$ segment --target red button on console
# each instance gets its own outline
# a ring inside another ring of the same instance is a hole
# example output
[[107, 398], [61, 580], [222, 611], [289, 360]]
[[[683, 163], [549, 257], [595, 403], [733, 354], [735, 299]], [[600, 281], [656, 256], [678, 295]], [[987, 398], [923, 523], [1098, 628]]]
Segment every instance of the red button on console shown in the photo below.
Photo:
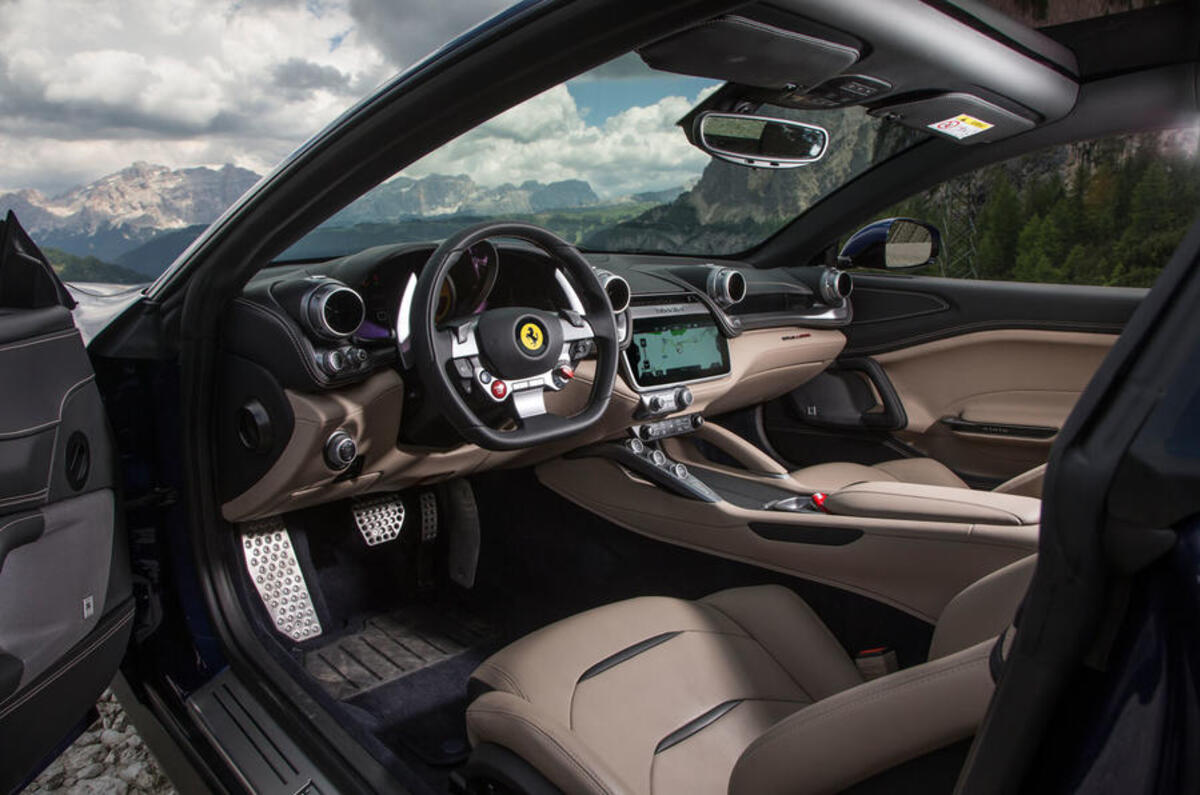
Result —
[[491, 385], [491, 392], [496, 399], [504, 399], [508, 393], [508, 387], [505, 381], [497, 379]]

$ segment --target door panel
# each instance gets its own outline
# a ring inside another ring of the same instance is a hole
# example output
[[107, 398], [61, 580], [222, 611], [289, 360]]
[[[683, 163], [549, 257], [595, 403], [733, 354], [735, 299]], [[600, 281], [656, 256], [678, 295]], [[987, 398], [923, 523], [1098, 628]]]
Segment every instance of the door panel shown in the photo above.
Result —
[[20, 786], [70, 735], [114, 675], [130, 636], [133, 612], [127, 551], [116, 508], [112, 439], [91, 364], [66, 302], [71, 300], [47, 264], [10, 215], [0, 227], [0, 401], [0, 750], [0, 793]]
[[979, 331], [1001, 329], [1036, 329], [1108, 334], [1118, 334], [1147, 291], [1140, 288], [1127, 288], [984, 281], [854, 272], [853, 323], [846, 329], [847, 343], [843, 356], [875, 355], [931, 341]]
[[1029, 330], [999, 330], [964, 334], [875, 356], [899, 396], [908, 424], [895, 435], [925, 455], [934, 457], [957, 471], [979, 479], [1007, 479], [1044, 462], [1059, 429], [1117, 337], [1109, 334]]
[[1014, 283], [855, 273], [854, 322], [845, 331], [848, 344], [839, 359], [876, 364], [874, 394], [893, 391], [905, 418], [900, 428], [872, 430], [870, 422], [851, 422], [838, 429], [823, 417], [858, 411], [866, 421], [883, 405], [821, 406], [812, 391], [795, 393], [766, 407], [763, 426], [771, 446], [797, 466], [843, 460], [869, 464], [909, 455], [925, 455], [941, 460], [974, 486], [989, 487], [1044, 463], [1058, 430], [1146, 291], [1139, 289]]

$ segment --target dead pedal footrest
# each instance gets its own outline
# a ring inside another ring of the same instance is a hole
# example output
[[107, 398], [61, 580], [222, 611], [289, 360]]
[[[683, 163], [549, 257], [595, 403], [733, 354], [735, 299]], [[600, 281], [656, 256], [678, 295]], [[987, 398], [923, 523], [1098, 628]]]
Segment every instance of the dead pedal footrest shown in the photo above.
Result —
[[286, 527], [282, 519], [277, 517], [241, 525], [242, 548], [248, 572], [277, 630], [295, 642], [322, 635], [322, 629]]
[[367, 546], [375, 546], [399, 538], [405, 518], [405, 506], [397, 495], [386, 494], [356, 500], [352, 507], [354, 521]]

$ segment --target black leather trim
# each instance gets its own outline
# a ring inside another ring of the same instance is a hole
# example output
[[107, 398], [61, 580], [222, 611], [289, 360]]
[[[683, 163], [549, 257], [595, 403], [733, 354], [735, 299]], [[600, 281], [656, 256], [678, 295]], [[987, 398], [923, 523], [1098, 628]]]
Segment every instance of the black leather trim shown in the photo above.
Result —
[[[1145, 289], [982, 281], [883, 274], [855, 273], [855, 320], [846, 330], [847, 342], [843, 357], [873, 355], [973, 332], [1016, 329], [1119, 334], [1146, 293]], [[915, 311], [922, 295], [930, 310], [942, 303], [947, 307], [939, 311]]]
[[0, 345], [53, 334], [65, 331], [73, 330], [73, 318], [71, 312], [64, 307], [54, 306], [38, 309], [22, 309], [0, 308]]
[[854, 316], [853, 323], [857, 326], [908, 319], [939, 313], [950, 309], [950, 305], [940, 296], [909, 290], [897, 290], [880, 287], [870, 288], [857, 286], [851, 298], [854, 308]]
[[852, 543], [862, 537], [863, 531], [857, 528], [823, 527], [810, 527], [779, 523], [751, 522], [748, 527], [758, 536], [771, 540], [792, 543], [828, 546], [842, 546]]
[[656, 747], [654, 753], [658, 754], [682, 742], [717, 721], [741, 703], [741, 699], [725, 701], [672, 732], [662, 739]]
[[624, 649], [600, 661], [583, 672], [578, 681], [583, 682], [652, 648], [663, 643], [680, 634], [680, 630], [654, 636]]
[[0, 700], [6, 699], [16, 691], [24, 671], [24, 666], [20, 659], [10, 654], [0, 651]]
[[24, 688], [0, 702], [0, 746], [3, 750], [3, 762], [0, 766], [0, 792], [9, 792], [22, 783], [83, 717], [112, 679], [127, 648], [133, 624], [134, 602], [131, 598], [108, 612], [88, 635], [53, 666]]
[[33, 542], [42, 536], [44, 529], [44, 520], [40, 512], [12, 518], [6, 518], [0, 526], [0, 571], [2, 571], [6, 557], [12, 550]]

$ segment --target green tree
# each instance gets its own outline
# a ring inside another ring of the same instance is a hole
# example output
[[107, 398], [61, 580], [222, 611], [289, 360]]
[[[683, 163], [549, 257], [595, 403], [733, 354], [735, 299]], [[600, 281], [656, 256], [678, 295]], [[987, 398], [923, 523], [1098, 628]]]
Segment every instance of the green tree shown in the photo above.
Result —
[[981, 233], [977, 254], [977, 267], [980, 278], [999, 279], [1010, 277], [1016, 262], [1019, 236], [1023, 226], [1020, 199], [1005, 170], [999, 169], [991, 176], [989, 196], [979, 213], [978, 222]]

